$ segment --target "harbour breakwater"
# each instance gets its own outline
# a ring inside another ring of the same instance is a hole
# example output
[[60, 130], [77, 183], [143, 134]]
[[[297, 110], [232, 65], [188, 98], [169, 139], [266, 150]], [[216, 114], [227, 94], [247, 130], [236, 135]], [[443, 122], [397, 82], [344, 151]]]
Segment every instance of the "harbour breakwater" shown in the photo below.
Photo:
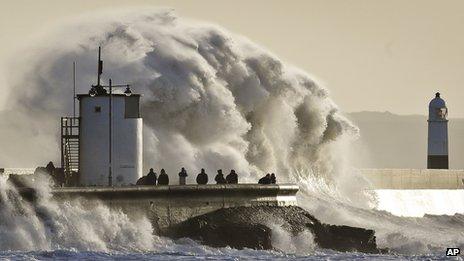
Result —
[[[60, 202], [79, 200], [90, 212], [93, 207], [103, 203], [110, 208], [120, 210], [132, 219], [147, 218], [151, 221], [154, 234], [171, 238], [191, 238], [203, 244], [218, 247], [228, 246], [239, 249], [245, 248], [262, 249], [274, 249], [272, 237], [277, 229], [296, 237], [302, 234], [311, 235], [304, 243], [309, 249], [316, 243], [319, 247], [343, 251], [354, 251], [376, 253], [380, 251], [376, 245], [375, 231], [371, 230], [346, 226], [336, 226], [322, 223], [316, 218], [304, 210], [296, 206], [296, 195], [299, 187], [291, 184], [273, 185], [238, 184], [236, 185], [185, 185], [161, 186], [97, 187], [52, 188], [53, 200]], [[19, 188], [19, 193], [27, 200], [33, 202], [40, 196], [34, 188]]]
[[390, 189], [395, 190], [418, 189], [464, 189], [464, 170], [427, 169], [359, 169], [360, 173], [371, 183], [373, 189]]
[[454, 215], [464, 213], [464, 170], [426, 169], [359, 169], [360, 173], [369, 181], [371, 189], [375, 191], [378, 203], [376, 209], [386, 211], [398, 216], [419, 217], [426, 215]]
[[[268, 185], [264, 186], [252, 184], [225, 185], [186, 185], [150, 186], [104, 187], [74, 187], [52, 188], [51, 193], [54, 199], [60, 201], [68, 201], [78, 199], [90, 208], [94, 205], [102, 203], [110, 207], [119, 209], [135, 218], [145, 216], [151, 220], [155, 229], [163, 230], [170, 226], [194, 217], [223, 208], [243, 206], [291, 206], [296, 205], [296, 194], [298, 190], [298, 186], [290, 184]], [[22, 187], [18, 190], [22, 196], [32, 201], [38, 196], [33, 188]]]

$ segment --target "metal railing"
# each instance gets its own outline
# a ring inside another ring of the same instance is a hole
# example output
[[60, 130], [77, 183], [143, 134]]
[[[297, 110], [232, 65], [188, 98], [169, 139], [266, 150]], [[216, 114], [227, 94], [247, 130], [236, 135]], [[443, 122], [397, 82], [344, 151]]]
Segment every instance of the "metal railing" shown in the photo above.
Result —
[[61, 120], [61, 166], [64, 172], [66, 179], [72, 175], [72, 172], [78, 172], [79, 170], [79, 117], [62, 117]]

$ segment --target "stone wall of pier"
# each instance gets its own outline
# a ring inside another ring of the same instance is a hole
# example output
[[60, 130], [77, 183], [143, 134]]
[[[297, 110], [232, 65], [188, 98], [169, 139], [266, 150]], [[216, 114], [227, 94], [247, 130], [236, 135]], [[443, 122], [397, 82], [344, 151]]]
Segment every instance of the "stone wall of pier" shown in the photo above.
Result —
[[[148, 216], [156, 229], [162, 229], [194, 217], [223, 208], [245, 206], [292, 206], [297, 204], [296, 197], [298, 186], [290, 184], [267, 185], [247, 184], [226, 185], [183, 185], [161, 186], [138, 186], [116, 187], [75, 187], [55, 188], [52, 192], [54, 197], [58, 200], [77, 200], [91, 208], [93, 204], [103, 203], [113, 208], [119, 209], [132, 216]], [[31, 193], [24, 190], [24, 194]]]
[[464, 189], [464, 170], [426, 169], [360, 169], [361, 174], [371, 183], [374, 189], [450, 189]]

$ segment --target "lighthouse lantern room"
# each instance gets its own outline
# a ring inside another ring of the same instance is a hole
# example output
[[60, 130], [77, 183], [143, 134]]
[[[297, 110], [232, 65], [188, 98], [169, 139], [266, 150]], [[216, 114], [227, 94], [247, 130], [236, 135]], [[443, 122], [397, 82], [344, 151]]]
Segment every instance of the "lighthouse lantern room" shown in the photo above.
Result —
[[448, 156], [448, 118], [447, 120], [448, 110], [445, 101], [440, 97], [440, 93], [437, 92], [434, 99], [431, 100], [429, 104], [428, 129], [428, 146], [427, 169], [448, 169], [449, 165]]

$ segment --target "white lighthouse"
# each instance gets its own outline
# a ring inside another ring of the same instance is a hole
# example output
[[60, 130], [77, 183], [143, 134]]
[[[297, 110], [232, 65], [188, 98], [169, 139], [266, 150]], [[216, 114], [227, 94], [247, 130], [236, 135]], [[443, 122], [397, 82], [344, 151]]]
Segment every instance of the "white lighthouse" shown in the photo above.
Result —
[[435, 98], [430, 101], [429, 105], [428, 128], [428, 146], [427, 169], [449, 169], [448, 152], [448, 123], [447, 114], [448, 112], [445, 101], [440, 97], [440, 93], [437, 92]]
[[[142, 175], [142, 132], [143, 124], [140, 112], [140, 95], [132, 93], [129, 85], [113, 85], [110, 78], [108, 87], [100, 84], [100, 77], [102, 73], [103, 63], [100, 58], [100, 49], [99, 51], [97, 84], [92, 86], [88, 94], [80, 94], [76, 96], [79, 101], [79, 117], [70, 117], [62, 118], [62, 165], [68, 177], [74, 172], [78, 173], [77, 184], [81, 186], [122, 186], [135, 184]], [[112, 92], [120, 87], [126, 89], [122, 92]]]

